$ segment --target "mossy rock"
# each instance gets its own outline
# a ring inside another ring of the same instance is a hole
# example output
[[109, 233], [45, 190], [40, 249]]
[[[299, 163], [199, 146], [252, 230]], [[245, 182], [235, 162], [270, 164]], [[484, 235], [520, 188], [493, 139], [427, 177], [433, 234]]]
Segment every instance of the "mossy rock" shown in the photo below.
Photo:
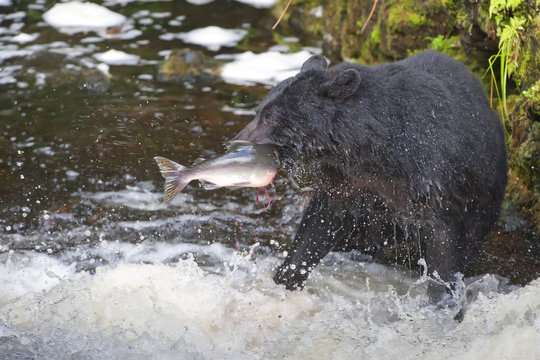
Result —
[[462, 44], [465, 50], [471, 55], [476, 57], [484, 55], [490, 56], [498, 51], [498, 41], [494, 29], [495, 25], [493, 20], [489, 17], [489, 1], [450, 0], [444, 2], [445, 8], [451, 15], [455, 22], [455, 27], [459, 32]]
[[536, 228], [536, 233], [540, 235], [540, 79], [523, 95], [510, 97], [506, 102], [510, 110], [507, 126], [510, 137], [508, 144], [509, 165], [513, 180], [507, 187], [507, 196], [511, 198], [517, 208]]
[[157, 72], [157, 82], [172, 83], [195, 82], [201, 80], [211, 80], [220, 73], [221, 63], [200, 51], [194, 50], [187, 48], [181, 49], [174, 49], [168, 57], [160, 66]]
[[381, 31], [382, 45], [379, 50], [392, 59], [400, 59], [409, 56], [416, 50], [422, 50], [428, 48], [430, 41], [426, 38], [439, 35], [447, 38], [453, 35], [454, 27], [454, 23], [452, 19], [445, 10], [441, 1], [435, 0], [429, 0], [420, 2], [407, 0], [403, 1], [399, 0], [385, 2], [382, 8]]
[[531, 98], [524, 98], [514, 108], [511, 115], [512, 138], [509, 147], [510, 165], [513, 170], [522, 177], [529, 187], [536, 191], [540, 191], [540, 103]]
[[523, 90], [528, 89], [540, 79], [540, 14], [536, 14], [531, 21], [524, 35], [524, 39], [522, 42], [518, 59], [518, 67], [515, 78], [518, 86]]
[[[402, 59], [408, 56], [416, 50], [428, 48], [430, 41], [425, 37], [440, 35], [447, 37], [454, 35], [455, 28], [452, 19], [445, 10], [442, 0], [425, 0], [420, 2], [411, 0], [393, 0], [378, 3], [372, 16], [368, 21], [369, 15], [374, 5], [373, 1], [353, 0], [338, 0], [334, 1], [312, 0], [293, 3], [284, 19], [296, 29], [309, 32], [322, 37], [324, 54], [333, 61], [342, 60], [360, 61], [369, 65], [383, 61]], [[287, 0], [280, 0], [273, 13], [278, 16], [286, 4]], [[321, 6], [324, 10], [321, 18], [315, 15]]]
[[529, 226], [530, 229], [535, 232], [537, 238], [540, 238], [540, 193], [530, 188], [520, 176], [510, 172], [509, 177], [506, 194], [505, 205], [509, 207], [508, 202], [511, 202], [513, 208], [515, 208], [524, 219]]
[[106, 93], [112, 86], [111, 76], [96, 68], [75, 67], [75, 68], [64, 69], [52, 75], [47, 76], [47, 83], [49, 87], [61, 89], [73, 90], [75, 89], [84, 90], [96, 93]]

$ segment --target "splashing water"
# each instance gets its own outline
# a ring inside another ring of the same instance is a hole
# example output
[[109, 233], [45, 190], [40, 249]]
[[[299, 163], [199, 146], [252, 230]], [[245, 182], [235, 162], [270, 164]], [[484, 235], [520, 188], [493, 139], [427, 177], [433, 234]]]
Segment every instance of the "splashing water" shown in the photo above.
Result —
[[[248, 252], [232, 251], [218, 244], [188, 249], [206, 253], [215, 259], [210, 266], [200, 266], [189, 252], [167, 244], [156, 244], [152, 247], [110, 243], [87, 251], [91, 253], [117, 253], [120, 259], [114, 264], [97, 268], [95, 274], [77, 271], [66, 254], [63, 260], [30, 252], [13, 252], [1, 255], [0, 280], [4, 284], [0, 302], [0, 350], [3, 354], [42, 358], [141, 358], [305, 358], [316, 357], [353, 359], [360, 355], [381, 358], [476, 358], [490, 352], [497, 358], [536, 359], [540, 354], [537, 344], [540, 337], [540, 280], [506, 294], [510, 289], [499, 276], [487, 275], [469, 283], [465, 289], [469, 298], [474, 298], [462, 323], [454, 322], [452, 310], [430, 307], [425, 296], [425, 278], [416, 279], [406, 272], [333, 254], [315, 271], [303, 292], [290, 292], [272, 283], [272, 270], [280, 260], [271, 256], [258, 256], [257, 263], [252, 262], [254, 247]], [[183, 260], [163, 264], [165, 254], [182, 253]]]

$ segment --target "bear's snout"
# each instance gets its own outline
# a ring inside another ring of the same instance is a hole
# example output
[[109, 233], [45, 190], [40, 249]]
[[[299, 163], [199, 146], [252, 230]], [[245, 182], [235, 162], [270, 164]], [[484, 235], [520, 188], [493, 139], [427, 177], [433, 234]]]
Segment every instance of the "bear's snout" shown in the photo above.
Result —
[[258, 126], [258, 120], [259, 119], [255, 118], [241, 130], [233, 140], [238, 140], [247, 141], [256, 144], [273, 144], [270, 138], [271, 128], [268, 127]]

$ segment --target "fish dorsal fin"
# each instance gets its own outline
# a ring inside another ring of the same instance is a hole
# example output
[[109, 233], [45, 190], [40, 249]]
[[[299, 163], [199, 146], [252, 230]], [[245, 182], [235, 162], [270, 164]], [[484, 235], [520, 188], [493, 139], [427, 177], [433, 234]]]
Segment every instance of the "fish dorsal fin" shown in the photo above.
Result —
[[165, 179], [165, 200], [169, 201], [181, 191], [185, 188], [185, 187], [191, 180], [184, 172], [187, 168], [183, 166], [163, 157], [156, 156], [154, 158], [159, 168], [162, 175]]
[[206, 159], [201, 157], [199, 158], [198, 158], [193, 162], [192, 166], [195, 166], [200, 164], [206, 161]]

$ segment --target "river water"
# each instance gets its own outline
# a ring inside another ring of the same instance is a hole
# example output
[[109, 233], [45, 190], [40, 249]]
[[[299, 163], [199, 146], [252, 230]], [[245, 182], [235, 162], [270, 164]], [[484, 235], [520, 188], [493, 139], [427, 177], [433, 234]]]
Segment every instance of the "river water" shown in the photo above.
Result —
[[[285, 174], [279, 174], [269, 191], [273, 204], [266, 210], [264, 200], [257, 202], [255, 189], [221, 189], [208, 192], [194, 183], [170, 203], [163, 203], [162, 179], [152, 159], [157, 154], [184, 164], [225, 152], [224, 144], [247, 123], [272, 84], [296, 68], [309, 53], [319, 52], [320, 40], [298, 36], [284, 24], [274, 33], [269, 30], [274, 20], [268, 8], [237, 1], [197, 1], [200, 5], [178, 1], [105, 1], [107, 8], [125, 16], [124, 28], [108, 36], [103, 30], [65, 31], [43, 22], [43, 14], [55, 4], [51, 1], [2, 1], [0, 12], [0, 359], [256, 359], [281, 358], [390, 359], [540, 359], [540, 268], [534, 234], [524, 232], [510, 213], [490, 238], [486, 254], [465, 281], [461, 296], [468, 309], [461, 324], [453, 320], [456, 309], [430, 306], [425, 297], [426, 279], [404, 266], [382, 265], [359, 253], [331, 254], [312, 274], [303, 292], [290, 292], [272, 283], [272, 271], [279, 263], [301, 217], [307, 194], [289, 184]], [[261, 70], [250, 73], [247, 61], [232, 69], [231, 79], [213, 78], [167, 83], [158, 81], [157, 69], [172, 49], [189, 46], [226, 63], [260, 54]], [[211, 34], [192, 41], [207, 41], [191, 45], [189, 31], [216, 25]], [[104, 60], [99, 55], [112, 49], [126, 54], [114, 53]], [[284, 65], [278, 70], [271, 67], [282, 60]], [[235, 29], [225, 34], [218, 29]]]

